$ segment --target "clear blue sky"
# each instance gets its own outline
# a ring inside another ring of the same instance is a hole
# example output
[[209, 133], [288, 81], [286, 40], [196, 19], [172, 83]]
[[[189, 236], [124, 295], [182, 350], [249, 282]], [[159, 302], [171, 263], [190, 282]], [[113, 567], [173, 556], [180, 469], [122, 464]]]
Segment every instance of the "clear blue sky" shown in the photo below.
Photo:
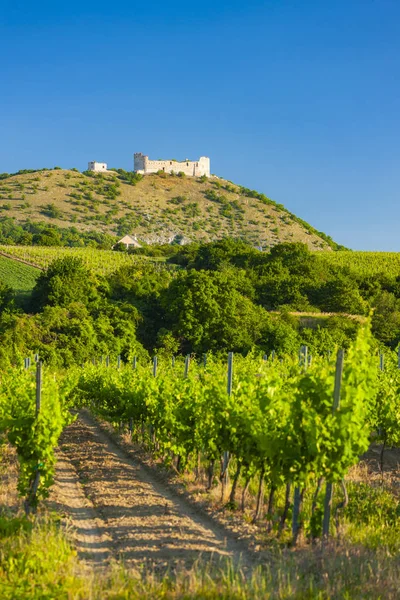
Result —
[[351, 249], [400, 250], [400, 0], [258, 0], [142, 2], [118, 0], [102, 2], [1, 0], [0, 5], [0, 172], [55, 166], [85, 168], [89, 160], [105, 161], [111, 166], [133, 170], [133, 152], [141, 151], [153, 158], [211, 156], [211, 172], [263, 192]]

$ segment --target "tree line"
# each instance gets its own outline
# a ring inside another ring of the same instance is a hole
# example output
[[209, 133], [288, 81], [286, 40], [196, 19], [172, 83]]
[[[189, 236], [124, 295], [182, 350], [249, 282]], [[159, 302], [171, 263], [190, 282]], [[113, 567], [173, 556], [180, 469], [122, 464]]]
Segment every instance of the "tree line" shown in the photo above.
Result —
[[[71, 257], [56, 260], [39, 277], [30, 299], [23, 310], [16, 302], [13, 292], [5, 283], [0, 283], [0, 334], [2, 338], [0, 363], [15, 363], [35, 350], [48, 362], [61, 366], [81, 363], [94, 357], [120, 355], [124, 360], [156, 353], [167, 354], [235, 351], [244, 354], [253, 350], [264, 353], [296, 353], [301, 344], [306, 344], [312, 353], [323, 353], [337, 346], [346, 347], [354, 339], [362, 318], [354, 319], [346, 315], [368, 315], [373, 308], [372, 327], [375, 343], [395, 348], [400, 340], [400, 279], [394, 276], [357, 277], [342, 267], [321, 265], [305, 245], [284, 243], [276, 246], [268, 252], [260, 252], [243, 242], [227, 239], [216, 242], [174, 247], [165, 263], [155, 264], [140, 260], [103, 278], [89, 271], [79, 259]], [[295, 314], [296, 310], [316, 315], [310, 326], [305, 326]], [[318, 319], [319, 311], [330, 311], [336, 315]]]

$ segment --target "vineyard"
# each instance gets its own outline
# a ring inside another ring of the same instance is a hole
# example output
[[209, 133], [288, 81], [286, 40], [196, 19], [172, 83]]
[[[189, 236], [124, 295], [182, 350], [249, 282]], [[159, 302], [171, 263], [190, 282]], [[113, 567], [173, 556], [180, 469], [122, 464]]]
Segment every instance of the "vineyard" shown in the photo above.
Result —
[[[44, 270], [56, 259], [68, 257], [73, 257], [81, 259], [87, 268], [101, 275], [107, 275], [112, 273], [122, 266], [131, 265], [146, 259], [146, 257], [108, 250], [101, 250], [96, 248], [29, 246], [12, 246], [0, 245], [0, 252], [4, 255], [27, 263]], [[400, 253], [389, 252], [341, 251], [339, 252], [312, 252], [314, 259], [323, 266], [328, 265], [343, 268], [361, 278], [365, 278], [379, 274], [385, 273], [388, 278], [397, 277], [400, 273]], [[147, 258], [151, 262], [156, 262], [162, 259], [152, 258]]]
[[[393, 447], [400, 442], [399, 405], [400, 371], [397, 367], [397, 358], [389, 353], [385, 359], [370, 355], [368, 330], [363, 328], [344, 358], [342, 351], [336, 356], [311, 358], [303, 348], [299, 358], [235, 357], [231, 354], [227, 365], [210, 355], [197, 362], [189, 359], [154, 360], [151, 366], [134, 361], [133, 365], [122, 365], [120, 359], [113, 367], [107, 358], [57, 376], [45, 372], [41, 389], [40, 363], [33, 369], [28, 358], [24, 370], [11, 369], [3, 374], [0, 395], [0, 429], [17, 448], [21, 469], [18, 491], [25, 496], [28, 511], [35, 508], [38, 499], [45, 496], [51, 483], [54, 464], [54, 449], [61, 431], [72, 419], [69, 409], [85, 407], [116, 425], [127, 428], [133, 440], [149, 449], [179, 472], [206, 473], [206, 487], [211, 490], [219, 481], [222, 501], [233, 509], [240, 505], [243, 511], [249, 486], [257, 488], [257, 503], [253, 518], [254, 523], [260, 518], [267, 484], [269, 530], [280, 534], [286, 529], [289, 512], [292, 516], [292, 535], [295, 542], [303, 526], [308, 537], [320, 537], [324, 525], [324, 536], [338, 528], [329, 522], [333, 483], [341, 499], [335, 510], [335, 514], [349, 502], [344, 478], [349, 469], [367, 449], [372, 439]], [[240, 504], [237, 499], [239, 486], [242, 491]]]
[[[376, 488], [356, 483], [349, 473], [372, 444], [380, 444], [379, 464], [383, 479], [386, 449], [400, 446], [400, 372], [398, 355], [389, 351], [379, 355], [372, 351], [369, 327], [364, 325], [349, 349], [311, 356], [304, 345], [297, 356], [258, 355], [217, 357], [210, 353], [199, 356], [173, 357], [163, 353], [149, 361], [134, 357], [130, 363], [104, 357], [94, 358], [86, 364], [55, 372], [35, 358], [26, 358], [23, 366], [4, 369], [0, 383], [0, 438], [16, 449], [19, 465], [18, 489], [27, 515], [42, 515], [42, 507], [54, 496], [53, 481], [58, 462], [62, 465], [61, 481], [56, 477], [56, 487], [74, 477], [70, 463], [84, 480], [86, 493], [100, 506], [111, 532], [114, 512], [107, 504], [115, 494], [117, 504], [125, 505], [123, 518], [133, 537], [129, 545], [120, 539], [121, 515], [117, 512], [115, 535], [121, 557], [125, 551], [128, 560], [144, 561], [143, 552], [155, 561], [151, 530], [157, 531], [161, 564], [172, 564], [169, 552], [171, 521], [176, 529], [172, 557], [194, 561], [203, 535], [203, 552], [224, 555], [221, 535], [185, 517], [185, 508], [179, 508], [166, 497], [154, 497], [154, 488], [115, 449], [102, 447], [108, 443], [86, 411], [111, 426], [124, 437], [135, 457], [143, 452], [179, 478], [189, 481], [226, 512], [242, 520], [241, 530], [254, 527], [263, 533], [261, 545], [267, 548], [273, 540], [282, 547], [309, 547], [311, 552], [318, 540], [324, 545], [339, 538], [377, 550], [382, 547], [395, 556], [400, 549], [397, 520], [398, 502], [379, 482]], [[83, 531], [90, 531], [102, 557], [106, 544], [87, 515]], [[145, 541], [135, 542], [135, 531], [150, 535], [148, 550]], [[233, 539], [228, 545], [229, 555], [236, 559], [239, 549]], [[68, 512], [72, 495], [68, 492], [59, 509]], [[72, 462], [66, 463], [66, 454], [57, 450], [60, 439]], [[281, 591], [281, 597], [290, 597], [290, 586]], [[260, 590], [242, 597], [259, 597]], [[263, 578], [252, 585], [266, 586]]]
[[400, 253], [396, 252], [380, 252], [358, 251], [339, 251], [341, 252], [315, 253], [315, 258], [323, 265], [330, 265], [344, 268], [357, 275], [362, 278], [377, 275], [384, 273], [386, 277], [397, 277], [400, 273]]
[[0, 252], [9, 257], [17, 259], [41, 269], [46, 269], [54, 260], [62, 258], [71, 257], [80, 259], [87, 268], [98, 274], [105, 275], [112, 273], [124, 265], [131, 265], [138, 262], [138, 258], [128, 254], [109, 250], [101, 250], [93, 248], [43, 247], [45, 246], [0, 246]]
[[40, 274], [39, 270], [31, 266], [24, 264], [13, 259], [0, 256], [0, 277], [1, 281], [15, 290], [18, 295], [27, 295], [34, 287], [37, 279]]

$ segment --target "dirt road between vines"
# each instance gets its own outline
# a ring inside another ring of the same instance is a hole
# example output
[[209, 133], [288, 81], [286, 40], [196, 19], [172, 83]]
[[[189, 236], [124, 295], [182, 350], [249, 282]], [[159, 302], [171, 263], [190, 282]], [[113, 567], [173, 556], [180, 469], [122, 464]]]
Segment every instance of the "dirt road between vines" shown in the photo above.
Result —
[[121, 560], [129, 567], [142, 566], [160, 569], [192, 566], [196, 561], [219, 562], [228, 558], [246, 568], [251, 561], [241, 543], [176, 493], [137, 461], [127, 456], [87, 414], [81, 414], [76, 422], [65, 430], [61, 438], [55, 485], [50, 498], [50, 505], [66, 517], [74, 532], [74, 540], [80, 556], [94, 564], [106, 564], [111, 557]]

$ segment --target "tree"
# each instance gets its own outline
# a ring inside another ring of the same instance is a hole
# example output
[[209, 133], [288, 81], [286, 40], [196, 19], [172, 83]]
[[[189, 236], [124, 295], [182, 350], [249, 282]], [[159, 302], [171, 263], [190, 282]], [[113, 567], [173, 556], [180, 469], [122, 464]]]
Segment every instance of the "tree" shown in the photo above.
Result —
[[122, 252], [127, 252], [127, 248], [126, 244], [119, 242], [117, 242], [113, 247], [112, 249], [115, 251]]
[[350, 314], [365, 315], [368, 310], [368, 304], [362, 297], [357, 286], [351, 278], [338, 274], [335, 278], [327, 282], [321, 289], [321, 298], [319, 303], [319, 307], [328, 312], [342, 312]]
[[372, 319], [372, 331], [378, 340], [388, 345], [394, 349], [400, 341], [400, 300], [396, 298], [394, 294], [386, 291], [384, 291], [375, 299], [375, 307]]
[[189, 271], [178, 276], [161, 296], [161, 304], [165, 311], [166, 325], [180, 341], [182, 351], [204, 352], [208, 350], [214, 350], [249, 351], [262, 336], [263, 328], [268, 317], [265, 311], [260, 307], [255, 306], [251, 300], [245, 297], [236, 289], [228, 273], [220, 272]]
[[97, 288], [98, 282], [90, 271], [88, 271], [80, 259], [73, 257], [66, 257], [53, 261], [46, 271], [39, 276], [32, 294], [31, 308], [35, 311], [40, 311], [45, 305], [66, 307], [73, 302], [80, 302], [86, 306], [93, 305], [98, 302], [100, 296]]
[[189, 268], [213, 270], [218, 270], [226, 267], [231, 264], [240, 267], [244, 267], [248, 264], [249, 260], [257, 251], [247, 243], [241, 240], [237, 240], [230, 238], [226, 238], [221, 240], [199, 246], [195, 255], [189, 265]]
[[0, 314], [8, 310], [12, 310], [14, 307], [14, 302], [15, 296], [14, 292], [11, 287], [7, 285], [7, 284], [0, 280]]

